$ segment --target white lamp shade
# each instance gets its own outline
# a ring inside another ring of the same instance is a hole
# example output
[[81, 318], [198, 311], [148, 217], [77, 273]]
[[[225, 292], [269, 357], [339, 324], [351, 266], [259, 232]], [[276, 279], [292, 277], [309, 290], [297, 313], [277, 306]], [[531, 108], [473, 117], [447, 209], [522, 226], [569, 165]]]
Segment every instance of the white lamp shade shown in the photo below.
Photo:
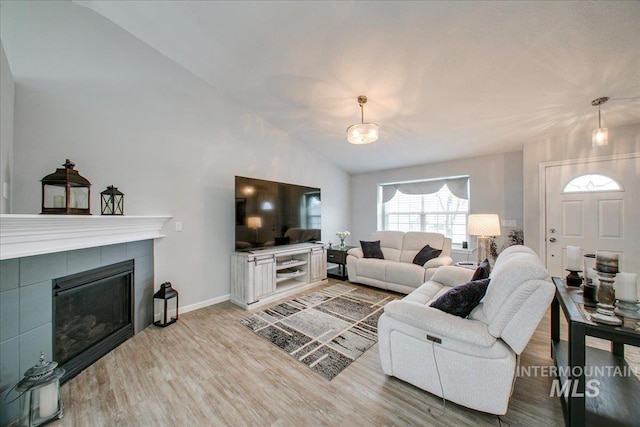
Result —
[[474, 236], [497, 236], [501, 235], [499, 216], [496, 214], [474, 214], [468, 216], [467, 231], [468, 234]]
[[598, 128], [593, 130], [592, 137], [592, 145], [593, 147], [602, 146], [606, 146], [608, 143], [608, 129], [606, 128]]
[[379, 125], [372, 123], [362, 123], [358, 124], [355, 124], [347, 128], [347, 138], [349, 143], [356, 144], [366, 144], [371, 143], [377, 140], [379, 136]]
[[252, 216], [247, 218], [247, 227], [252, 228], [261, 228], [262, 224], [261, 217], [256, 216]]

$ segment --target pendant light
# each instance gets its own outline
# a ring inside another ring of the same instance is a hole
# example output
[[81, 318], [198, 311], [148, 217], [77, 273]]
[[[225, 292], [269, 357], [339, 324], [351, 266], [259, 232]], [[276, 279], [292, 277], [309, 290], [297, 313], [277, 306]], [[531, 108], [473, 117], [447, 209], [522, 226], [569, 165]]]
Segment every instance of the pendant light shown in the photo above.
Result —
[[599, 97], [601, 98], [594, 99], [591, 104], [598, 107], [598, 128], [593, 130], [592, 137], [592, 147], [604, 146], [608, 144], [608, 129], [601, 126], [601, 115], [600, 106], [610, 99], [607, 97]]
[[377, 140], [379, 135], [379, 125], [372, 123], [365, 123], [363, 116], [363, 106], [367, 101], [367, 96], [362, 95], [357, 98], [361, 111], [361, 123], [352, 125], [347, 128], [347, 138], [349, 143], [356, 144], [366, 144], [371, 143]]

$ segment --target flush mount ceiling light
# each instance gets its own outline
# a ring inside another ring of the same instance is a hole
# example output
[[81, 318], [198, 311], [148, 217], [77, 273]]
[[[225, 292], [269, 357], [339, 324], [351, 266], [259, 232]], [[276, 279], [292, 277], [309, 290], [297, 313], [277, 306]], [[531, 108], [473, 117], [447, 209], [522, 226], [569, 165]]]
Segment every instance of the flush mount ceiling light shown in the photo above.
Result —
[[366, 144], [371, 143], [377, 140], [379, 135], [379, 125], [372, 123], [365, 123], [363, 117], [363, 106], [367, 101], [367, 96], [362, 95], [357, 98], [361, 111], [361, 123], [352, 125], [347, 128], [347, 138], [349, 143], [356, 144]]
[[608, 129], [601, 126], [601, 117], [600, 106], [610, 99], [607, 97], [599, 97], [601, 98], [594, 99], [591, 104], [598, 107], [598, 128], [593, 130], [592, 137], [592, 147], [604, 146], [608, 144]]

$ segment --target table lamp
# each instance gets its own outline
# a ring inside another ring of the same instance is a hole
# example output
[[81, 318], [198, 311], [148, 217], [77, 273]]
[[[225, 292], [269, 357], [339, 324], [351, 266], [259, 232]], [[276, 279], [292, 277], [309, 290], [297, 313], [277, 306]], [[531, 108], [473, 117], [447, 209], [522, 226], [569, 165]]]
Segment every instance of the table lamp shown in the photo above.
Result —
[[467, 231], [468, 235], [473, 236], [477, 236], [478, 248], [478, 266], [485, 259], [489, 259], [489, 245], [490, 237], [494, 236], [498, 236], [501, 234], [499, 217], [497, 214], [473, 214], [468, 216]]

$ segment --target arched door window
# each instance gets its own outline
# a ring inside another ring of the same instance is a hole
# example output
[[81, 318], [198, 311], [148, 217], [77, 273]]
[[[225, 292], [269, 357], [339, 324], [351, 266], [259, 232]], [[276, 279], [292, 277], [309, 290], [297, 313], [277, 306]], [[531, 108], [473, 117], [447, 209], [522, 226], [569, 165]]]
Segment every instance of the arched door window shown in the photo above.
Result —
[[567, 193], [596, 192], [623, 191], [623, 189], [618, 182], [608, 176], [597, 174], [585, 174], [572, 179], [569, 183], [566, 184], [562, 192]]

